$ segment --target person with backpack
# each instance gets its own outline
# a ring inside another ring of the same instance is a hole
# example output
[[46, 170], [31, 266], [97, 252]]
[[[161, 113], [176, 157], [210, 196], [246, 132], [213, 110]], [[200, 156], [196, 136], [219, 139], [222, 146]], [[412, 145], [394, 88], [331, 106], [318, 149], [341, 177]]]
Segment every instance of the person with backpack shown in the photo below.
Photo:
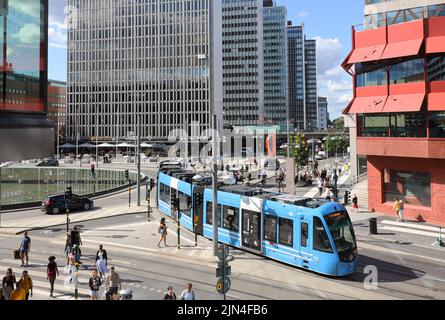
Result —
[[165, 218], [161, 218], [161, 220], [160, 224], [158, 228], [158, 232], [161, 236], [161, 237], [157, 245], [158, 248], [160, 248], [160, 244], [163, 240], [164, 241], [164, 245], [167, 247], [166, 241], [167, 231], [167, 227], [165, 222]]
[[65, 255], [66, 253], [67, 261], [67, 266], [69, 263], [69, 254], [71, 253], [72, 249], [72, 242], [71, 237], [69, 233], [67, 233], [66, 243], [64, 251]]
[[356, 194], [354, 194], [354, 196], [352, 200], [353, 206], [353, 208], [354, 212], [358, 212], [358, 199]]
[[31, 278], [28, 274], [28, 272], [29, 271], [25, 270], [22, 272], [22, 276], [18, 283], [19, 283], [22, 289], [24, 290], [25, 294], [25, 300], [29, 300], [29, 296], [33, 297], [33, 283]]
[[181, 300], [196, 300], [195, 294], [193, 290], [192, 289], [192, 283], [188, 283], [187, 285], [187, 289], [182, 292], [181, 295]]
[[56, 279], [59, 274], [57, 263], [55, 261], [56, 257], [52, 256], [48, 258], [49, 262], [47, 266], [47, 280], [49, 280], [50, 284], [50, 297], [53, 297], [54, 285]]
[[172, 286], [168, 286], [167, 291], [164, 296], [163, 300], [177, 300], [176, 295], [173, 291], [173, 287]]

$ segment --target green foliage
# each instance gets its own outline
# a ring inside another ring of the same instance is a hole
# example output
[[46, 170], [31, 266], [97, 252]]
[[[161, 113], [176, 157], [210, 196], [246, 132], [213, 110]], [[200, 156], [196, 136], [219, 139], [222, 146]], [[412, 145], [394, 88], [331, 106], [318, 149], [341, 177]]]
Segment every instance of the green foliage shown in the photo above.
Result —
[[345, 129], [344, 128], [344, 119], [342, 116], [341, 118], [335, 119], [333, 122], [334, 129], [335, 128], [341, 130]]
[[299, 133], [291, 135], [290, 140], [290, 156], [295, 159], [295, 161], [298, 167], [301, 167], [307, 165], [308, 161], [309, 153], [309, 146], [305, 137], [304, 134]]
[[151, 148], [147, 150], [146, 151], [145, 153], [147, 157], [151, 157], [153, 153], [152, 149]]
[[348, 138], [341, 136], [334, 136], [336, 137], [331, 136], [327, 136], [325, 141], [324, 142], [324, 148], [325, 152], [329, 153], [329, 155], [335, 155], [335, 153], [339, 154], [347, 152], [347, 148], [350, 146]]

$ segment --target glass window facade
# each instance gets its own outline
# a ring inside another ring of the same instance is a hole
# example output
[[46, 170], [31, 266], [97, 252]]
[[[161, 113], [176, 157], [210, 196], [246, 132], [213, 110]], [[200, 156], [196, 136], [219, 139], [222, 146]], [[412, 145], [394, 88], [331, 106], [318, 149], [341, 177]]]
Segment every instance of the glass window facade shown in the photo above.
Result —
[[366, 115], [358, 115], [358, 135], [362, 137], [389, 137], [389, 116], [386, 114], [368, 114]]
[[385, 85], [387, 84], [387, 73], [386, 68], [381, 66], [381, 64], [369, 63], [357, 63], [356, 66], [356, 75], [357, 73], [356, 82], [356, 87], [374, 86]]
[[428, 16], [430, 17], [445, 16], [445, 4], [437, 4], [439, 5], [435, 5], [429, 6], [428, 10], [429, 14]]
[[390, 84], [397, 84], [415, 82], [419, 82], [424, 81], [425, 76], [424, 59], [412, 59], [395, 64], [391, 65], [390, 70]]
[[[433, 138], [445, 138], [445, 112], [433, 112], [429, 114], [429, 123], [430, 137]], [[445, 108], [445, 100], [444, 102], [444, 110]]]
[[401, 171], [385, 169], [384, 176], [384, 189], [385, 201], [390, 202], [394, 202], [396, 198], [403, 201], [407, 204], [417, 205], [427, 207], [431, 207], [431, 174], [429, 173]]
[[386, 113], [378, 114], [362, 114], [358, 116], [358, 123], [359, 127], [358, 134], [362, 137], [394, 137], [401, 138], [405, 137], [418, 138], [422, 138], [427, 137], [426, 122], [426, 112], [421, 112], [419, 113], [398, 113], [390, 114]]
[[444, 54], [439, 56], [435, 56], [428, 59], [428, 65], [427, 63], [428, 71], [428, 80], [431, 81], [444, 81], [445, 79], [445, 58]]
[[47, 1], [41, 0], [9, 0], [0, 2], [0, 15], [1, 21], [0, 25], [1, 43], [0, 57], [1, 73], [0, 83], [1, 91], [0, 110], [27, 112], [46, 112], [46, 62], [47, 34], [46, 29]]

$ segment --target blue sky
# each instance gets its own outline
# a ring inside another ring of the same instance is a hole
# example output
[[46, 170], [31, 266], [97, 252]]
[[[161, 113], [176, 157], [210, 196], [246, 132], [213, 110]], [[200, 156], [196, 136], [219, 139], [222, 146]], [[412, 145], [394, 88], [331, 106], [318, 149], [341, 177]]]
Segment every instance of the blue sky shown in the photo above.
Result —
[[[317, 38], [318, 60], [318, 81], [319, 95], [328, 96], [331, 119], [338, 117], [340, 112], [348, 103], [352, 95], [352, 87], [351, 78], [338, 66], [350, 51], [351, 43], [351, 26], [363, 23], [364, 0], [276, 0], [277, 5], [287, 6], [288, 18], [296, 24], [304, 23], [307, 37], [311, 39]], [[65, 12], [66, 0], [49, 0], [50, 11], [49, 40], [49, 79], [66, 81], [66, 33]]]

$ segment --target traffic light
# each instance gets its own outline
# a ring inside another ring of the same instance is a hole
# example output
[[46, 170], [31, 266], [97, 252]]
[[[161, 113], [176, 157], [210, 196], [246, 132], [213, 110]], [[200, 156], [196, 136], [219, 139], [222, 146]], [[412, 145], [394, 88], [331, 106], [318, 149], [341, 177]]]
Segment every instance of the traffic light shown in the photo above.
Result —
[[94, 177], [95, 174], [95, 165], [93, 164], [91, 164], [91, 172]]
[[72, 197], [72, 187], [67, 187], [67, 189], [65, 193], [65, 196], [68, 198]]
[[349, 204], [351, 200], [350, 198], [351, 196], [349, 192], [347, 191], [345, 191], [344, 198], [344, 205], [348, 205]]
[[194, 194], [194, 206], [193, 206], [195, 210], [196, 210], [202, 206], [203, 198], [203, 194], [201, 193], [198, 193]]
[[155, 185], [155, 180], [156, 179], [152, 178], [150, 180], [150, 191], [152, 191], [154, 189]]
[[128, 182], [129, 178], [129, 170], [127, 170], [129, 169], [125, 170], [125, 178]]

